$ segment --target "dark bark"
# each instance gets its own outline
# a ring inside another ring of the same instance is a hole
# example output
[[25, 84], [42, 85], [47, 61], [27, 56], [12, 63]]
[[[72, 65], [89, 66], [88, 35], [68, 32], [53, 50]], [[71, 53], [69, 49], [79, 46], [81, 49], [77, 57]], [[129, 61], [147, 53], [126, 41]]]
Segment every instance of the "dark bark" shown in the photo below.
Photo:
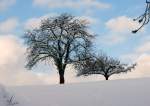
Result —
[[60, 70], [59, 72], [59, 76], [60, 80], [59, 78], [60, 81], [59, 82], [60, 84], [64, 84], [65, 82], [64, 74], [64, 70]]
[[109, 77], [110, 76], [106, 75], [104, 76], [107, 81], [109, 78]]
[[60, 77], [60, 82], [58, 83], [63, 84], [65, 83], [64, 75], [59, 75]]

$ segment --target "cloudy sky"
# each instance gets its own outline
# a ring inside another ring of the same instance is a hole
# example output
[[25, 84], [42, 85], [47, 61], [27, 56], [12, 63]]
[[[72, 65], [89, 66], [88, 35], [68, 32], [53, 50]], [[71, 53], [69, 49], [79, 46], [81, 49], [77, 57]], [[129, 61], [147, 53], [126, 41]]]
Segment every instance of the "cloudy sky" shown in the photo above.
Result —
[[[54, 84], [58, 83], [57, 72], [55, 67], [50, 63], [46, 63], [40, 64], [32, 70], [26, 70], [24, 67], [26, 61], [25, 58], [25, 52], [26, 48], [23, 42], [22, 36], [27, 29], [31, 29], [35, 28], [39, 25], [41, 20], [47, 17], [57, 15], [63, 13], [70, 13], [75, 16], [83, 18], [89, 20], [90, 24], [89, 26], [91, 31], [98, 35], [94, 42], [95, 51], [99, 51], [102, 50], [109, 55], [118, 58], [124, 62], [132, 63], [137, 62], [138, 64], [137, 68], [133, 72], [126, 74], [112, 76], [111, 79], [122, 78], [150, 77], [150, 34], [149, 36], [150, 30], [149, 31], [150, 25], [148, 25], [142, 29], [139, 33], [135, 34], [131, 34], [131, 30], [137, 27], [139, 25], [137, 23], [132, 21], [136, 16], [141, 15], [145, 8], [145, 2], [142, 0], [88, 0], [0, 0], [0, 52], [0, 83], [7, 85], [26, 85], [37, 84], [35, 85], [44, 84]], [[99, 76], [90, 77], [86, 78], [76, 78], [74, 73], [70, 72], [74, 69], [68, 67], [66, 74], [66, 79], [68, 83], [73, 82], [79, 82], [99, 80], [103, 79], [103, 77]]]

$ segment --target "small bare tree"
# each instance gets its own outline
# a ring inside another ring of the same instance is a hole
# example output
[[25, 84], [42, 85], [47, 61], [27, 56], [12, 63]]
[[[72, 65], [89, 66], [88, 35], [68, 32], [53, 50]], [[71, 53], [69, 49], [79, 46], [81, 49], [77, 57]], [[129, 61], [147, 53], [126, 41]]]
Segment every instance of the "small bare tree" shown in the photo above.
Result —
[[90, 49], [92, 38], [95, 36], [87, 32], [88, 28], [88, 27], [86, 23], [85, 22], [87, 21], [80, 20], [75, 17], [68, 14], [61, 14], [60, 16], [52, 17], [42, 21], [40, 28], [31, 30], [26, 33], [25, 39], [28, 47], [27, 49], [28, 59], [27, 57], [28, 62], [26, 66], [30, 69], [34, 66], [39, 62], [42, 61], [46, 61], [53, 60], [58, 70], [58, 71], [60, 78], [60, 84], [64, 84], [65, 80], [64, 79], [64, 75], [66, 67], [69, 64], [73, 64], [76, 62], [81, 61], [85, 59], [82, 55], [81, 57], [82, 54]]
[[97, 56], [96, 55], [94, 56], [90, 56], [92, 57], [84, 61], [76, 63], [75, 65], [75, 69], [76, 67], [78, 74], [77, 72], [77, 76], [82, 76], [82, 75], [86, 76], [94, 74], [99, 74], [104, 76], [106, 80], [108, 80], [110, 76], [115, 75], [113, 74], [125, 73], [132, 70], [134, 67], [135, 69], [136, 64], [134, 64], [130, 66], [126, 65], [128, 64], [123, 64], [118, 60], [107, 56], [103, 54]]

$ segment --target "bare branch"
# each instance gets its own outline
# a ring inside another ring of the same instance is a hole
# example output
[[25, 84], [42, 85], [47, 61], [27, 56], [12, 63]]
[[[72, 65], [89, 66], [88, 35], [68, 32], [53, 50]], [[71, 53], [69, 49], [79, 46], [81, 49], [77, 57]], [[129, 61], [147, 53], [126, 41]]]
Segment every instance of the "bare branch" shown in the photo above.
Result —
[[146, 1], [146, 8], [144, 14], [143, 14], [135, 19], [134, 20], [134, 21], [138, 21], [141, 25], [140, 27], [135, 30], [132, 31], [132, 33], [136, 33], [137, 32], [147, 24], [149, 23], [150, 19], [150, 2], [147, 0]]

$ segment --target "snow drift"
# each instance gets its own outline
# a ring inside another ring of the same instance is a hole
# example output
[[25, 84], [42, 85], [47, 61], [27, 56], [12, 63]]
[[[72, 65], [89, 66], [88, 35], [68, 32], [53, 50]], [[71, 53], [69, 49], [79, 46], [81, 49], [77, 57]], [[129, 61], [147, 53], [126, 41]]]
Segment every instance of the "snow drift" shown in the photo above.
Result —
[[146, 77], [146, 79], [123, 80], [109, 81], [95, 82], [91, 83], [73, 84], [64, 85], [38, 86], [25, 86], [11, 87], [11, 91], [16, 94], [19, 98], [21, 98], [23, 102], [21, 106], [150, 106], [150, 79]]

